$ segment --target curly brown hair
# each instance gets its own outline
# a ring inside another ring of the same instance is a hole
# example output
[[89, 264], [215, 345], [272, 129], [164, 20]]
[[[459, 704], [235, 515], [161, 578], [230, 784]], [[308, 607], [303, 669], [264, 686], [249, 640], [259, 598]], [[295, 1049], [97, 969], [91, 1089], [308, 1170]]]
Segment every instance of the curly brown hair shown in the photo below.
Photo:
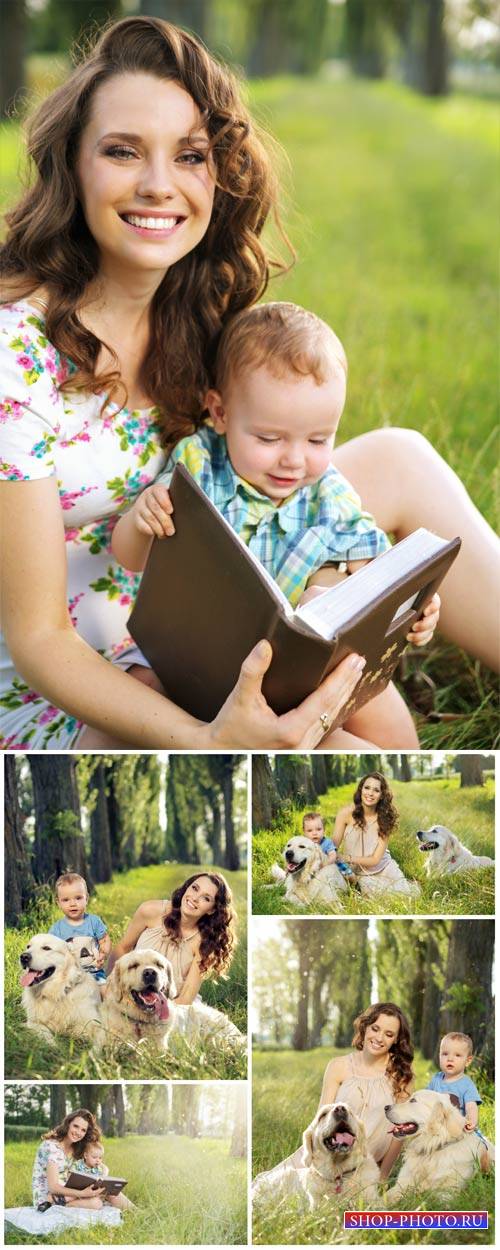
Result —
[[365, 824], [365, 818], [361, 795], [363, 786], [368, 779], [373, 778], [379, 781], [381, 786], [381, 796], [377, 804], [376, 811], [379, 832], [382, 837], [388, 838], [396, 826], [399, 819], [399, 815], [393, 801], [392, 793], [386, 779], [383, 774], [377, 771], [372, 771], [362, 777], [359, 782], [353, 798], [354, 809], [353, 814], [354, 823], [363, 828]]
[[0, 271], [4, 278], [4, 302], [28, 296], [42, 286], [47, 297], [44, 329], [50, 342], [74, 367], [60, 387], [66, 390], [85, 390], [128, 402], [115, 354], [113, 366], [97, 374], [97, 361], [105, 344], [79, 321], [78, 312], [86, 291], [99, 272], [98, 248], [86, 224], [79, 200], [76, 167], [81, 137], [89, 116], [96, 90], [118, 74], [144, 72], [158, 78], [175, 82], [188, 92], [200, 111], [216, 173], [216, 186], [211, 219], [207, 231], [195, 248], [169, 268], [152, 299], [150, 338], [140, 372], [141, 386], [163, 419], [167, 447], [198, 427], [203, 415], [205, 394], [210, 385], [217, 343], [224, 323], [237, 311], [249, 306], [264, 293], [272, 271], [289, 267], [282, 260], [269, 258], [259, 238], [268, 215], [272, 213], [293, 260], [294, 252], [281, 225], [277, 205], [276, 155], [267, 151], [260, 128], [251, 119], [233, 73], [214, 58], [194, 36], [159, 18], [138, 16], [123, 19], [106, 27], [63, 85], [56, 89], [40, 106], [29, 125], [27, 151], [36, 168], [36, 182], [7, 216], [8, 234], [0, 253]]
[[171, 899], [171, 910], [163, 919], [165, 930], [176, 940], [180, 940], [181, 913], [180, 909], [182, 899], [188, 887], [201, 877], [207, 877], [217, 888], [213, 911], [202, 916], [196, 925], [201, 936], [199, 956], [199, 968], [201, 973], [225, 974], [230, 965], [236, 943], [235, 926], [236, 914], [232, 902], [231, 890], [222, 874], [207, 871], [194, 874], [173, 892]]
[[68, 1114], [61, 1123], [43, 1135], [43, 1140], [54, 1140], [61, 1141], [66, 1137], [71, 1123], [78, 1117], [87, 1121], [88, 1129], [85, 1135], [80, 1141], [73, 1143], [71, 1147], [74, 1158], [78, 1159], [82, 1158], [85, 1151], [90, 1143], [100, 1143], [102, 1139], [102, 1134], [95, 1117], [88, 1109], [80, 1108]]
[[396, 1100], [401, 1095], [408, 1095], [414, 1076], [412, 1065], [414, 1050], [411, 1039], [410, 1027], [404, 1014], [397, 1005], [391, 1002], [373, 1004], [356, 1018], [353, 1025], [354, 1033], [352, 1044], [360, 1052], [363, 1048], [365, 1035], [367, 1027], [375, 1023], [379, 1016], [383, 1014], [394, 1017], [399, 1021], [399, 1030], [397, 1038], [390, 1048], [389, 1057], [386, 1073], [391, 1082]]

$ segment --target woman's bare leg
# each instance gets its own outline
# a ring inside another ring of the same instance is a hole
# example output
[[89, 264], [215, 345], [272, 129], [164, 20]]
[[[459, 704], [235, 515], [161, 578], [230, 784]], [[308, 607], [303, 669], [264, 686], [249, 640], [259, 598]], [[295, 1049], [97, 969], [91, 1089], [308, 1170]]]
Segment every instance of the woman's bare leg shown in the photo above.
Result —
[[354, 485], [367, 509], [374, 514], [380, 527], [401, 539], [422, 525], [445, 538], [462, 537], [462, 548], [443, 585], [440, 627], [445, 637], [494, 670], [499, 667], [499, 597], [497, 592], [499, 569], [499, 544], [493, 531], [476, 508], [459, 478], [422, 435], [412, 430], [389, 428], [374, 431], [354, 439], [335, 450], [334, 463]]
[[346, 731], [343, 727], [339, 728], [329, 732], [321, 741], [316, 749], [319, 750], [324, 750], [325, 748], [337, 750], [337, 749], [362, 751], [379, 749], [380, 744], [368, 741]]
[[345, 723], [345, 730], [364, 739], [370, 739], [382, 748], [401, 750], [414, 750], [419, 748], [419, 739], [409, 709], [392, 681], [385, 689], [352, 715]]

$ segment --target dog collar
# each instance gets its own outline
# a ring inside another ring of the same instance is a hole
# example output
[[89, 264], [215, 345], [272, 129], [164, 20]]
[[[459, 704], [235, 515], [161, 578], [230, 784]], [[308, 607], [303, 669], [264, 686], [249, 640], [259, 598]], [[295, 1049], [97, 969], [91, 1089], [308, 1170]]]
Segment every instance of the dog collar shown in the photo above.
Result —
[[355, 1167], [340, 1173], [335, 1176], [330, 1180], [324, 1177], [322, 1173], [313, 1165], [311, 1165], [312, 1170], [320, 1177], [322, 1181], [328, 1185], [333, 1187], [335, 1193], [341, 1193], [343, 1185], [344, 1178], [357, 1171]]
[[[158, 1024], [155, 1018], [151, 1019], [138, 1020], [124, 1012], [125, 1018], [134, 1025], [134, 1027], [137, 1037], [140, 1039], [143, 1026], [154, 1027]], [[129, 997], [126, 1001], [132, 1006], [134, 1001]]]

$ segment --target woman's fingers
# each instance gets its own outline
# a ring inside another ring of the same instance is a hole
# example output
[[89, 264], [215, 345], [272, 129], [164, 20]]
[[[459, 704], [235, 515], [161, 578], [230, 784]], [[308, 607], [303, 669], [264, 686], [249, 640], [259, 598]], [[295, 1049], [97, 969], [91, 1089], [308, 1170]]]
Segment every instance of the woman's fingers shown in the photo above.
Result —
[[315, 691], [296, 709], [281, 718], [282, 728], [287, 732], [291, 727], [284, 722], [291, 721], [292, 734], [300, 734], [296, 745], [314, 747], [318, 745], [336, 719], [357, 685], [366, 663], [365, 658], [354, 653], [346, 657]]

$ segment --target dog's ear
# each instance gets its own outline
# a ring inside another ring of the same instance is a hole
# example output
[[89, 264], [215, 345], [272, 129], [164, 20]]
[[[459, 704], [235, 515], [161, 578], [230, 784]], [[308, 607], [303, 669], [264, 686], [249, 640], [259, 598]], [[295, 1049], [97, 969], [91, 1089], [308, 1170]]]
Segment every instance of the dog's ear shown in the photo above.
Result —
[[174, 999], [177, 997], [177, 988], [173, 973], [172, 965], [168, 961], [167, 978], [167, 997]]
[[313, 1159], [313, 1141], [316, 1121], [314, 1120], [306, 1129], [303, 1134], [302, 1145], [303, 1143], [303, 1163], [305, 1167], [309, 1167]]
[[110, 975], [107, 977], [106, 992], [111, 991], [111, 996], [115, 997], [116, 1001], [121, 1001], [124, 995], [122, 978], [120, 964], [120, 959], [118, 959], [115, 964]]
[[449, 1139], [457, 1140], [462, 1138], [464, 1131], [464, 1126], [465, 1120], [456, 1104], [454, 1095], [448, 1095], [448, 1102], [444, 1104], [443, 1110], [446, 1129]]

